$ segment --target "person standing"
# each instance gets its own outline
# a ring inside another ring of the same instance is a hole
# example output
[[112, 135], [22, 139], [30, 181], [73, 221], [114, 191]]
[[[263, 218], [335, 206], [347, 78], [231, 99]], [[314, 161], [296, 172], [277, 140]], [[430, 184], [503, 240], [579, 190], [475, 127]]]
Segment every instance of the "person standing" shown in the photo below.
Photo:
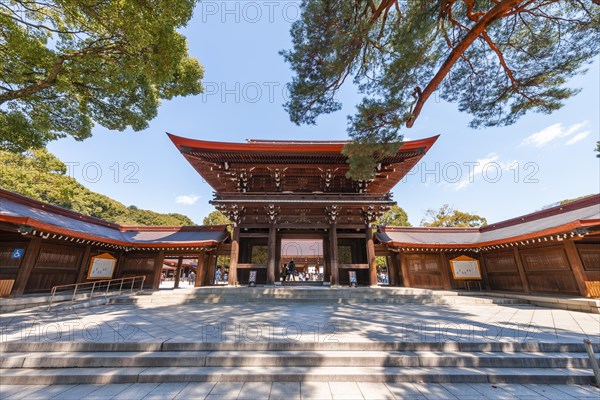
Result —
[[288, 272], [291, 280], [295, 281], [295, 264], [293, 259], [289, 262], [288, 267]]

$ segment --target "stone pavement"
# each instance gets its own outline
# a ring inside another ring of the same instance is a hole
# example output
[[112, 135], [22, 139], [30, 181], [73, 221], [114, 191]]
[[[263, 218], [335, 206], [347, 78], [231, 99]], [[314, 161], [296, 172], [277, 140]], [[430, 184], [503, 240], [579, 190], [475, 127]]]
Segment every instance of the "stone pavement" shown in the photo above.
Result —
[[338, 382], [253, 382], [225, 383], [202, 382], [196, 383], [131, 384], [26, 386], [16, 385], [7, 385], [0, 387], [0, 399], [13, 400], [22, 399], [29, 400], [40, 399], [78, 400], [83, 398], [87, 400], [173, 400], [227, 399], [252, 400], [294, 400], [298, 399], [331, 400], [376, 400], [383, 399], [426, 400], [439, 399], [466, 400], [507, 399], [540, 400], [552, 399], [561, 400], [600, 400], [600, 389], [591, 386], [573, 385], [558, 385], [474, 384], [470, 383], [434, 384]]
[[411, 342], [542, 342], [581, 343], [584, 338], [600, 341], [600, 315], [576, 311], [538, 307], [526, 304], [497, 305], [493, 304], [394, 304], [374, 303], [340, 304], [332, 302], [282, 302], [260, 303], [210, 304], [193, 303], [164, 305], [158, 304], [114, 304], [69, 310], [24, 310], [4, 313], [0, 316], [1, 342], [160, 342], [164, 341], [179, 342], [262, 342], [266, 341], [319, 342], [404, 341]]

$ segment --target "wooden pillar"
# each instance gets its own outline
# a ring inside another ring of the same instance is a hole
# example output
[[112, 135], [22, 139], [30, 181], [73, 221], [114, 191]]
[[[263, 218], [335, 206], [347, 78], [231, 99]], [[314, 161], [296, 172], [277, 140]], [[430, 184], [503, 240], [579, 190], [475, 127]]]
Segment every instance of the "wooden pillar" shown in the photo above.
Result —
[[[90, 245], [86, 245], [81, 261], [77, 279], [75, 283], [81, 283], [86, 281], [87, 276], [87, 272], [91, 259], [91, 247]], [[117, 264], [116, 268], [120, 267]]]
[[530, 293], [530, 289], [529, 286], [522, 261], [517, 247], [513, 247], [513, 252], [515, 260], [523, 287], [524, 292], [526, 293]]
[[397, 272], [398, 270], [396, 262], [395, 256], [396, 255], [392, 254], [386, 257], [388, 268], [388, 273], [389, 285], [392, 286], [397, 286]]
[[[120, 251], [116, 258], [117, 258], [115, 269], [115, 272], [113, 276], [114, 278], [118, 278], [122, 277], [124, 268], [125, 255], [125, 251]], [[88, 265], [89, 267], [89, 262]]]
[[397, 261], [400, 266], [400, 270], [402, 275], [403, 282], [403, 286], [406, 287], [410, 287], [410, 277], [408, 271], [408, 265], [407, 261], [406, 254], [400, 253], [396, 253]]
[[581, 295], [587, 297], [591, 297], [587, 286], [585, 282], [587, 279], [586, 273], [582, 262], [574, 241], [570, 240], [563, 241], [568, 260], [572, 270]]
[[487, 266], [486, 266], [484, 254], [480, 252], [479, 255], [480, 266], [482, 274], [484, 288], [487, 290], [491, 290], [490, 282], [489, 279], [487, 271]]
[[29, 243], [26, 249], [23, 260], [20, 266], [18, 274], [12, 289], [11, 296], [13, 297], [22, 295], [26, 287], [30, 275], [34, 267], [40, 252], [42, 240], [40, 237], [33, 237]]
[[152, 284], [152, 289], [157, 290], [159, 289], [161, 281], [162, 268], [164, 259], [164, 250], [160, 250], [155, 258], [154, 273], [154, 280]]
[[331, 223], [329, 230], [329, 251], [330, 281], [330, 285], [335, 286], [339, 285], [339, 279], [338, 256], [338, 246], [337, 227], [336, 223]]
[[176, 267], [174, 283], [174, 289], [175, 289], [179, 288], [181, 271], [182, 267], [183, 259], [184, 258], [180, 256], [178, 259], [178, 262]]
[[201, 252], [198, 256], [197, 260], [196, 277], [194, 284], [195, 287], [199, 287], [202, 286], [206, 272], [209, 256], [206, 252]]
[[230, 261], [228, 281], [229, 285], [234, 286], [237, 282], [237, 268], [239, 253], [239, 240], [240, 230], [239, 225], [236, 225], [233, 230], [231, 246]]
[[369, 266], [369, 284], [372, 286], [377, 286], [378, 283], [377, 278], [377, 274], [375, 253], [373, 235], [371, 227], [367, 225], [366, 230], [366, 240], [367, 258], [367, 262]]
[[203, 277], [202, 286], [209, 286], [212, 284], [212, 280], [214, 280], [217, 260], [218, 258], [218, 254], [215, 250], [215, 254], [208, 253], [206, 263], [206, 271]]
[[447, 266], [448, 262], [445, 256], [445, 252], [441, 251], [439, 256], [440, 262], [440, 271], [442, 278], [443, 285], [444, 289], [449, 290], [447, 289], [452, 289], [452, 284], [450, 276], [449, 266]]
[[269, 226], [268, 241], [268, 254], [267, 277], [267, 284], [272, 285], [275, 283], [275, 279], [276, 275], [275, 273], [276, 265], [276, 233], [277, 231], [274, 224], [272, 222]]

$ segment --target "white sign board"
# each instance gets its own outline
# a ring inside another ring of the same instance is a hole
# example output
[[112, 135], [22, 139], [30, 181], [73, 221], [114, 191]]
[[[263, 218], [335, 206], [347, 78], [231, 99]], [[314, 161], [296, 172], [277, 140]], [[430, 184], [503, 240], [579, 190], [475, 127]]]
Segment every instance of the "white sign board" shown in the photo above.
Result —
[[461, 257], [458, 259], [452, 260], [450, 262], [452, 269], [453, 276], [455, 280], [480, 280], [482, 279], [478, 260], [472, 259], [467, 259], [467, 257], [464, 257], [466, 259], [460, 259]]
[[252, 282], [256, 283], [257, 273], [257, 271], [255, 270], [251, 270], [249, 273], [249, 283], [253, 283]]
[[116, 263], [117, 260], [108, 254], [105, 253], [99, 256], [93, 257], [90, 264], [90, 268], [88, 274], [88, 279], [108, 279], [112, 278]]

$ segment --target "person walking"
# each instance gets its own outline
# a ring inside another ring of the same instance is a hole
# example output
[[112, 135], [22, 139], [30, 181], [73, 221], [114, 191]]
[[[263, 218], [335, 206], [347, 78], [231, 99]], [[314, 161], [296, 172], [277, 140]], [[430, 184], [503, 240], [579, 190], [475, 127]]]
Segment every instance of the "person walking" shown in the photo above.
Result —
[[295, 264], [293, 259], [289, 262], [288, 267], [288, 272], [290, 279], [291, 280], [295, 281]]

